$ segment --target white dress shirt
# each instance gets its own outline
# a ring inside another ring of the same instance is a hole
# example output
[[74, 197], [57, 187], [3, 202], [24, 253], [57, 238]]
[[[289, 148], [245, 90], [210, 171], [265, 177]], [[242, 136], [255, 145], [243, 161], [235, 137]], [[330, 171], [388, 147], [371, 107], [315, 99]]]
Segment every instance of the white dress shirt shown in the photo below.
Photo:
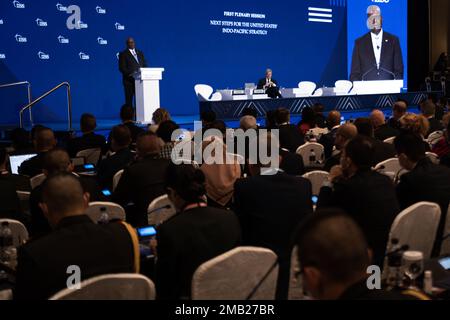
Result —
[[383, 31], [382, 29], [378, 35], [377, 35], [372, 32], [371, 31], [371, 36], [373, 47], [375, 57], [377, 66], [378, 69], [380, 67], [381, 53], [383, 42]]
[[139, 63], [139, 60], [136, 52], [135, 49], [129, 49], [129, 50], [137, 62]]

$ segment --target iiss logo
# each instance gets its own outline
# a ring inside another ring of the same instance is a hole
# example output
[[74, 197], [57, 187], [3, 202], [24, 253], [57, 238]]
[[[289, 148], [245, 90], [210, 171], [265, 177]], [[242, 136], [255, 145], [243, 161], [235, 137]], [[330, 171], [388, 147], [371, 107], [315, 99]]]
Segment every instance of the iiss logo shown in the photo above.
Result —
[[90, 56], [89, 55], [84, 53], [85, 52], [80, 52], [79, 54], [79, 58], [82, 60], [90, 60]]
[[117, 52], [116, 55], [117, 60], [119, 60], [120, 56], [120, 52]]
[[48, 25], [49, 24], [45, 21], [39, 18], [38, 19], [37, 17], [36, 22], [39, 27], [47, 27]]
[[106, 10], [99, 6], [96, 7], [96, 12], [99, 14], [106, 14]]
[[86, 29], [88, 28], [88, 24], [85, 23], [80, 20], [80, 21], [77, 22], [77, 29]]
[[2, 53], [0, 53], [0, 59], [6, 59], [6, 55]]
[[63, 12], [67, 12], [67, 7], [59, 3], [57, 3], [56, 6], [57, 10]]
[[65, 36], [59, 35], [58, 38], [58, 42], [61, 44], [69, 44], [70, 40], [69, 42], [69, 39], [64, 37]]
[[121, 31], [125, 30], [125, 26], [117, 22], [115, 24], [115, 29]]
[[0, 19], [0, 25], [3, 25], [4, 23], [3, 19]]
[[18, 1], [19, 0], [15, 0], [12, 2], [14, 7], [17, 9], [25, 9], [25, 4]]
[[390, 0], [372, 0], [373, 3], [386, 3], [386, 4], [390, 2]]
[[15, 36], [16, 42], [23, 43], [27, 43], [27, 38], [22, 36], [23, 35], [17, 34]]
[[50, 55], [45, 53], [41, 51], [39, 51], [38, 54], [39, 59], [42, 60], [48, 60], [50, 59]]
[[97, 40], [98, 44], [101, 45], [107, 45], [108, 43], [109, 42], [101, 37], [98, 37]]

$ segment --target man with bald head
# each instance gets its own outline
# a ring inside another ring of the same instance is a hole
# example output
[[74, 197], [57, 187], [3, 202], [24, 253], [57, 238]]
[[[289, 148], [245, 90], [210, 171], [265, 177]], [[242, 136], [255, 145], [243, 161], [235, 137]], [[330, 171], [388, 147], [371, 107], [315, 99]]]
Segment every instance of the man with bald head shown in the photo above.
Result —
[[[161, 141], [155, 134], [149, 133], [145, 133], [138, 137], [137, 142], [137, 152], [138, 160], [133, 163], [125, 170], [113, 195], [113, 200], [124, 207], [126, 207], [127, 215], [127, 221], [134, 226], [143, 226], [147, 225], [147, 210], [150, 203], [156, 198], [164, 194], [165, 174], [169, 164], [169, 160], [159, 158], [161, 147]], [[134, 203], [134, 207], [126, 206], [130, 203]]]
[[352, 60], [350, 80], [355, 81], [388, 80], [402, 80], [404, 77], [404, 68], [402, 52], [398, 37], [383, 30], [383, 22], [382, 13], [380, 7], [375, 5], [370, 5], [367, 10], [367, 27], [369, 32], [356, 40], [354, 46]]
[[[30, 196], [30, 207], [31, 221], [29, 229], [30, 235], [34, 238], [43, 236], [51, 232], [51, 227], [48, 221], [44, 215], [39, 204], [42, 202], [42, 185], [39, 185], [32, 190]], [[54, 148], [45, 154], [43, 158], [43, 165], [42, 172], [47, 177], [57, 174], [64, 173], [72, 173], [74, 170], [74, 166], [68, 154], [64, 149]], [[83, 188], [84, 192], [89, 193], [91, 201], [105, 201], [106, 197], [101, 192], [96, 181], [93, 177], [85, 176], [76, 176], [79, 180]]]
[[385, 116], [383, 112], [380, 110], [375, 109], [377, 110], [373, 110], [370, 116], [370, 119], [372, 123], [374, 130], [374, 137], [379, 140], [383, 141], [387, 139], [398, 135], [399, 134], [399, 130], [397, 130], [389, 126], [386, 122]]
[[35, 151], [38, 152], [36, 156], [22, 163], [18, 170], [19, 174], [28, 176], [33, 177], [42, 173], [43, 164], [43, 160], [46, 153], [51, 150], [57, 145], [57, 141], [54, 134], [52, 130], [48, 128], [43, 127], [36, 130], [35, 137], [33, 141]]
[[135, 233], [131, 227], [119, 222], [111, 222], [105, 225], [96, 225], [85, 213], [90, 201], [89, 193], [85, 193], [77, 177], [70, 173], [59, 173], [48, 178], [43, 185], [41, 208], [53, 228], [52, 232], [46, 236], [27, 243], [19, 249], [15, 291], [14, 295], [15, 299], [24, 300], [46, 300], [61, 290], [67, 288], [70, 266], [75, 266], [79, 268], [81, 281], [100, 275], [116, 273], [133, 273], [138, 271], [138, 266], [139, 256], [135, 256], [134, 252], [139, 251]]
[[341, 153], [345, 146], [348, 141], [354, 138], [358, 135], [358, 131], [355, 125], [348, 123], [341, 126], [337, 129], [334, 145], [336, 148], [336, 153], [326, 160], [324, 168], [325, 171], [330, 171], [334, 166], [339, 165], [341, 157]]
[[319, 143], [323, 145], [325, 150], [325, 158], [327, 159], [331, 157], [336, 136], [336, 134], [341, 122], [341, 115], [339, 111], [333, 110], [328, 115], [326, 121], [327, 127], [329, 131], [327, 134], [321, 136], [320, 140], [319, 138]]
[[136, 45], [133, 38], [129, 37], [126, 41], [126, 49], [119, 54], [119, 69], [122, 74], [125, 96], [125, 104], [131, 106], [133, 105], [133, 98], [135, 95], [135, 80], [132, 75], [141, 68], [145, 68], [148, 67], [145, 57], [142, 51], [136, 49]]

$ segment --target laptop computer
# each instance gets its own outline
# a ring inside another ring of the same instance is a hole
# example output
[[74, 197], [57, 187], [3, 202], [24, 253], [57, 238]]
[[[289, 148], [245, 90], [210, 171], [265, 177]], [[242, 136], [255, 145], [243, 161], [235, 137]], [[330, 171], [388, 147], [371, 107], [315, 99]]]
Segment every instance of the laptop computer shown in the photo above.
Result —
[[27, 154], [25, 155], [18, 155], [10, 156], [10, 161], [11, 173], [14, 174], [19, 174], [18, 171], [19, 168], [23, 162], [32, 158], [38, 154]]

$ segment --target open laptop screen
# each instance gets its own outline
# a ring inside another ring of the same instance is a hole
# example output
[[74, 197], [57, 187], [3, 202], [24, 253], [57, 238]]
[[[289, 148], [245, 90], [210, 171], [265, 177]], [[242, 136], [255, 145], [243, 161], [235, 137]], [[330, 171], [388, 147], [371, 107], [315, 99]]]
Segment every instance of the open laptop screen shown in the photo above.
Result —
[[18, 170], [22, 163], [27, 160], [37, 155], [38, 154], [28, 154], [24, 155], [21, 155], [11, 156], [10, 159], [11, 173], [14, 174], [18, 174]]

